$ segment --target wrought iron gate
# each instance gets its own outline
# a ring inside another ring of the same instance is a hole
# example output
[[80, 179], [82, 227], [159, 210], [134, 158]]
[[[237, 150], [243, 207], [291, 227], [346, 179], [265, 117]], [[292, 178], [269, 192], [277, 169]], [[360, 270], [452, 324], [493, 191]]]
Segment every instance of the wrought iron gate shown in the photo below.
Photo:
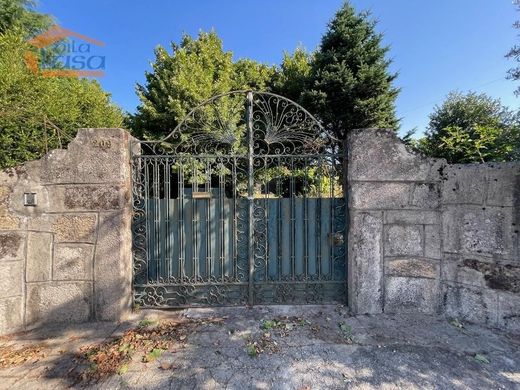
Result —
[[190, 306], [346, 302], [346, 204], [341, 183], [343, 158], [332, 138], [312, 115], [292, 101], [272, 93], [245, 91], [235, 91], [214, 97], [193, 109], [165, 139], [158, 141], [137, 141], [132, 145], [134, 294], [134, 302], [141, 306], [185, 307]]

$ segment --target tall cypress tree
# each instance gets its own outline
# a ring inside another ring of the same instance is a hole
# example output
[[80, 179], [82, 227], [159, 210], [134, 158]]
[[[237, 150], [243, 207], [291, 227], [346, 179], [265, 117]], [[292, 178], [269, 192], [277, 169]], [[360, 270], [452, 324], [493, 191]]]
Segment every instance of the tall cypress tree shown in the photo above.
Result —
[[376, 127], [397, 129], [398, 123], [395, 114], [395, 100], [400, 89], [393, 87], [393, 82], [398, 75], [389, 71], [390, 60], [385, 57], [390, 48], [382, 45], [382, 35], [375, 30], [376, 22], [371, 19], [368, 12], [357, 13], [347, 0], [329, 24], [328, 29], [322, 39], [320, 47], [314, 59], [307, 89], [302, 98], [303, 104], [309, 107], [323, 123], [323, 125], [339, 139], [343, 139], [350, 130], [357, 128]]

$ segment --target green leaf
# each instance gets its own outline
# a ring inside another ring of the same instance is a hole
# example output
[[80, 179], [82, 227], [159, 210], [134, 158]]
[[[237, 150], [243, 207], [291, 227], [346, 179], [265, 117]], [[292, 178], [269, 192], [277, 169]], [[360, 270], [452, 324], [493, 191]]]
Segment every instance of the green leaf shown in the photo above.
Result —
[[143, 319], [138, 323], [138, 327], [141, 328], [143, 328], [156, 325], [158, 322], [157, 320], [147, 319]]
[[256, 357], [258, 356], [258, 352], [256, 346], [252, 344], [248, 344], [246, 348], [247, 354], [251, 357]]
[[154, 348], [153, 350], [145, 355], [144, 361], [146, 362], [150, 362], [154, 361], [160, 357], [165, 351], [165, 350], [158, 348]]
[[277, 322], [273, 320], [263, 320], [261, 326], [261, 328], [265, 330], [269, 330], [273, 328], [277, 325]]
[[463, 324], [457, 319], [456, 318], [451, 321], [450, 322], [451, 325], [457, 328], [464, 328]]
[[352, 341], [352, 327], [344, 322], [339, 322], [338, 325], [342, 333], [344, 339], [349, 340], [347, 341]]
[[128, 366], [129, 365], [126, 364], [122, 365], [122, 366], [118, 368], [117, 373], [117, 374], [122, 375], [124, 375], [128, 370]]
[[490, 362], [486, 356], [476, 353], [478, 354], [475, 354], [474, 358], [477, 362], [485, 364], [489, 364]]

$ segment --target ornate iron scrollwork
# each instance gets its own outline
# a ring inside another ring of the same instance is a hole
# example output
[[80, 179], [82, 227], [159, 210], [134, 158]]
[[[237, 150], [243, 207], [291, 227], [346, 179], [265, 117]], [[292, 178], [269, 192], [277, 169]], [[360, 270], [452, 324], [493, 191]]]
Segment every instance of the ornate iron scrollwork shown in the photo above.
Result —
[[342, 156], [335, 152], [336, 139], [323, 128], [319, 121], [301, 106], [287, 98], [267, 92], [233, 91], [209, 99], [192, 109], [165, 138], [160, 140], [136, 141], [132, 144], [134, 295], [134, 302], [145, 307], [174, 307], [266, 303], [306, 303], [330, 301], [343, 298], [346, 269], [343, 238], [345, 234], [345, 204], [341, 187], [338, 183]]
[[[171, 133], [161, 140], [153, 141], [138, 141], [138, 143], [147, 145], [152, 154], [160, 155], [183, 154], [247, 154], [249, 132], [253, 140], [253, 154], [258, 155], [274, 154], [278, 155], [287, 154], [318, 153], [336, 139], [324, 129], [316, 118], [301, 106], [289, 99], [272, 93], [242, 90], [220, 94], [205, 101], [194, 108], [183, 118]], [[253, 126], [249, 131], [248, 122]], [[251, 110], [247, 110], [250, 104]]]

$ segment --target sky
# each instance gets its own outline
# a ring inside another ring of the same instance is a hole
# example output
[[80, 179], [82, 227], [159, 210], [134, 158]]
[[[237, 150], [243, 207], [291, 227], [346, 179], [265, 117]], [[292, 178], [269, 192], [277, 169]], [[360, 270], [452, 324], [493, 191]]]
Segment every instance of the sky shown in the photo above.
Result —
[[[178, 42], [184, 32], [194, 36], [201, 30], [207, 31], [214, 29], [223, 40], [225, 50], [234, 52], [234, 58], [249, 58], [268, 64], [279, 64], [284, 51], [293, 51], [299, 44], [311, 51], [319, 47], [320, 40], [335, 12], [342, 4], [344, 0], [219, 0], [157, 0], [153, 1], [131, 0], [120, 1], [108, 0], [40, 0], [37, 10], [55, 15], [60, 26], [88, 36], [106, 43], [97, 53], [106, 57], [105, 77], [98, 78], [105, 90], [111, 93], [113, 100], [126, 111], [133, 112], [139, 103], [135, 90], [136, 83], [143, 83], [145, 72], [151, 70], [150, 63], [154, 58], [154, 49], [158, 44], [169, 48], [170, 42]], [[393, 60], [391, 70], [399, 74], [395, 84], [402, 89], [397, 100], [397, 114], [401, 121], [401, 134], [416, 127], [419, 135], [426, 129], [429, 115], [437, 104], [441, 104], [448, 93], [452, 90], [485, 92], [515, 110], [519, 109], [520, 101], [513, 92], [517, 84], [504, 78], [513, 62], [503, 57], [518, 40], [517, 32], [511, 26], [520, 15], [510, 0], [351, 0], [357, 10], [370, 10], [374, 18], [378, 20], [377, 30], [384, 34], [384, 43], [390, 46], [389, 58]]]

